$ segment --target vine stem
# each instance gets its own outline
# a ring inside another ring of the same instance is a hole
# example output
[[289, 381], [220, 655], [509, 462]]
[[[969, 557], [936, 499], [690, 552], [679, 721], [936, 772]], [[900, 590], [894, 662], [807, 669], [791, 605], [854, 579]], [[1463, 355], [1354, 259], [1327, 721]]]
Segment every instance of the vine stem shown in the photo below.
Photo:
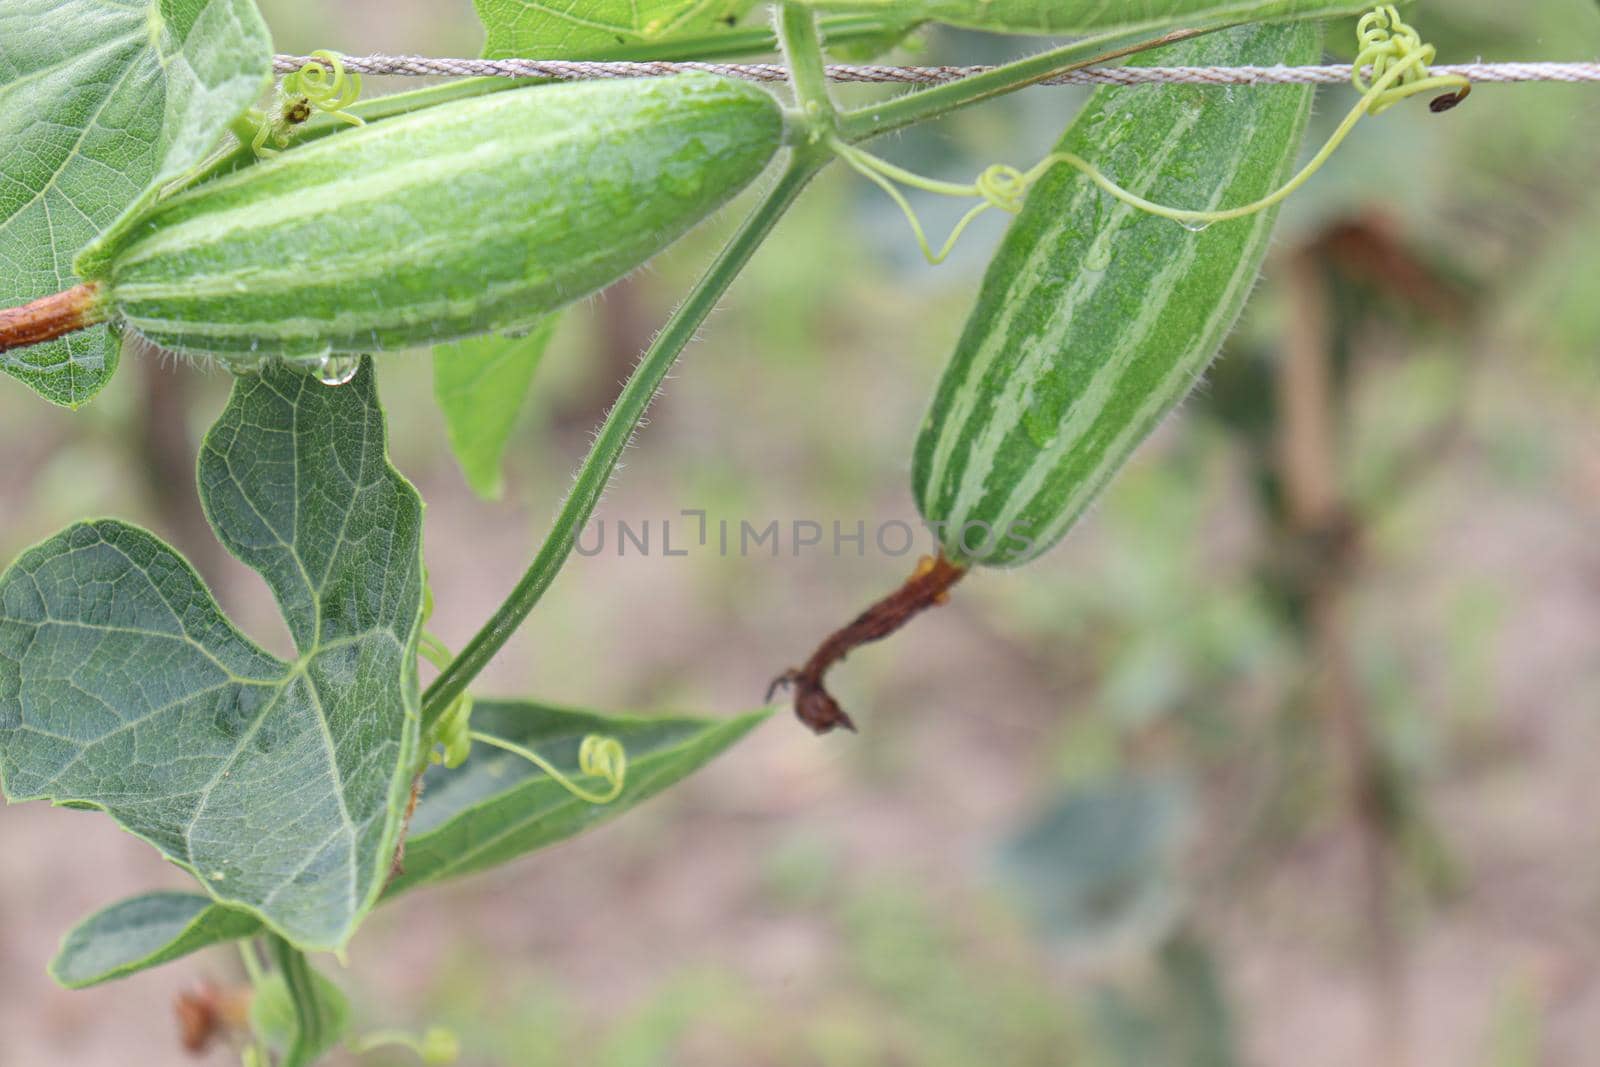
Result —
[[267, 939], [268, 953], [275, 968], [281, 973], [295, 1013], [297, 1024], [296, 1036], [283, 1056], [281, 1067], [300, 1067], [310, 1063], [315, 1051], [326, 1046], [331, 1022], [329, 1006], [324, 1004], [316, 983], [316, 978], [304, 953], [278, 934], [268, 934]]
[[1095, 35], [937, 87], [901, 95], [884, 102], [844, 112], [839, 118], [839, 132], [847, 142], [858, 143], [1003, 95], [1009, 94], [1063, 73], [1120, 59], [1148, 50], [1202, 36], [1237, 24], [1229, 22], [1211, 22], [1150, 37], [1147, 32], [1126, 32]]
[[788, 165], [770, 192], [741, 226], [647, 350], [604, 421], [549, 534], [525, 574], [498, 609], [424, 693], [421, 724], [427, 737], [450, 706], [506, 643], [542, 597], [570, 555], [579, 533], [591, 516], [636, 427], [677, 358], [736, 277], [812, 177], [831, 159], [831, 154], [804, 146], [791, 149]]
[[796, 102], [805, 118], [807, 128], [813, 140], [823, 140], [830, 134], [835, 124], [835, 110], [830, 93], [820, 38], [815, 17], [811, 10], [792, 3], [780, 4], [777, 11], [779, 37], [789, 66]]

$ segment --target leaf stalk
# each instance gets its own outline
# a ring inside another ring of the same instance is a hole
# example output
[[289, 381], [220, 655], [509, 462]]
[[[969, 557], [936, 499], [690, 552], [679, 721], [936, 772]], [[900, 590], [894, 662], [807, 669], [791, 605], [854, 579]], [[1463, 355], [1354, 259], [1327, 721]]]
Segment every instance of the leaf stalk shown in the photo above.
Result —
[[836, 123], [836, 113], [829, 89], [821, 42], [814, 14], [810, 9], [790, 3], [780, 5], [777, 11], [779, 38], [789, 65], [793, 90], [800, 113], [800, 124], [810, 142], [815, 145], [830, 138]]
[[503, 647], [546, 592], [572, 552], [581, 529], [587, 523], [643, 415], [677, 359], [734, 280], [810, 180], [833, 157], [824, 149], [792, 147], [787, 166], [767, 196], [743, 223], [652, 343], [628, 380], [603, 423], [549, 534], [522, 578], [502, 604], [423, 694], [422, 729], [426, 737], [461, 693]]

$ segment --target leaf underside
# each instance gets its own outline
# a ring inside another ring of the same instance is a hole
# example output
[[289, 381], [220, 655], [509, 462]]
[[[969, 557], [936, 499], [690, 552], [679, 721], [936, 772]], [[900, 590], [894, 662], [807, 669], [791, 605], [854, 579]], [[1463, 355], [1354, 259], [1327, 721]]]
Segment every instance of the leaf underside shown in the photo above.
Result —
[[260, 929], [260, 922], [248, 914], [224, 907], [204, 895], [171, 891], [147, 893], [120, 901], [80, 922], [66, 937], [50, 968], [51, 975], [66, 988], [79, 989], [110, 981], [166, 963], [212, 945], [255, 935]]
[[353, 383], [333, 389], [282, 365], [241, 380], [202, 449], [199, 486], [209, 520], [228, 549], [263, 576], [280, 605], [298, 653], [291, 663], [266, 653], [231, 625], [187, 562], [146, 531], [112, 520], [80, 523], [25, 553], [0, 581], [0, 780], [12, 800], [41, 799], [101, 808], [199, 878], [213, 898], [253, 914], [305, 948], [342, 947], [382, 888], [394, 850], [418, 743], [419, 703], [415, 655], [422, 605], [421, 504], [415, 492], [386, 460], [383, 420], [369, 359]]
[[[218, 141], [230, 122], [256, 99], [270, 75], [271, 40], [251, 0], [8, 0], [0, 8], [0, 307], [12, 306], [68, 288], [79, 280], [70, 266], [78, 251], [150, 191], [193, 168]], [[75, 408], [94, 396], [115, 371], [118, 345], [101, 326], [57, 340], [0, 354], [0, 368], [54, 403]]]
[[[611, 716], [515, 701], [480, 701], [474, 725], [542, 751], [576, 777], [575, 754], [583, 736], [594, 732], [622, 740], [630, 755], [628, 787], [611, 805], [591, 805], [578, 801], [535, 768], [499, 750], [479, 745], [466, 766], [454, 771], [433, 767], [406, 854], [406, 874], [395, 882], [396, 891], [494, 866], [577, 834], [645, 800], [693, 772], [740, 739], [768, 716], [766, 710], [726, 720]], [[262, 927], [255, 917], [191, 892], [154, 892], [125, 899], [83, 920], [67, 935], [50, 971], [67, 988], [84, 988], [153, 968], [212, 945], [257, 935]]]
[[577, 750], [586, 734], [616, 737], [629, 753], [624, 793], [607, 805], [590, 804], [573, 796], [546, 775], [517, 756], [479, 744], [466, 764], [455, 770], [431, 767], [405, 850], [404, 871], [389, 888], [392, 893], [494, 867], [577, 834], [626, 811], [699, 769], [766, 719], [769, 709], [727, 719], [610, 716], [522, 701], [478, 701], [473, 712], [473, 727], [537, 750], [570, 775], [577, 777]]

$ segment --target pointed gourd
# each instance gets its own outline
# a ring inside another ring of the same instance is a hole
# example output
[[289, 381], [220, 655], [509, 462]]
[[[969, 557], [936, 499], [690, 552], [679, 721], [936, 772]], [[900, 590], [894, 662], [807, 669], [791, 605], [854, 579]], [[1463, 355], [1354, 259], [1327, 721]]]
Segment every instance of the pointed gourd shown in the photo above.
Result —
[[[1074, 169], [1059, 165], [1037, 183], [986, 274], [979, 297], [920, 433], [913, 462], [914, 496], [949, 558], [958, 565], [1014, 566], [1027, 562], [1060, 540], [1151, 431], [1196, 385], [1234, 324], [1259, 273], [1277, 212], [1271, 210], [1196, 232], [1110, 198]], [[1234, 90], [1194, 86], [1151, 85], [1099, 89], [1057, 145], [1094, 163], [1122, 186], [1156, 203], [1211, 209], [1250, 203], [1278, 187], [1291, 172], [1311, 108], [1310, 87], [1278, 86]], [[1301, 23], [1239, 27], [1140, 56], [1142, 65], [1297, 65], [1316, 61], [1322, 49], [1321, 27]]]

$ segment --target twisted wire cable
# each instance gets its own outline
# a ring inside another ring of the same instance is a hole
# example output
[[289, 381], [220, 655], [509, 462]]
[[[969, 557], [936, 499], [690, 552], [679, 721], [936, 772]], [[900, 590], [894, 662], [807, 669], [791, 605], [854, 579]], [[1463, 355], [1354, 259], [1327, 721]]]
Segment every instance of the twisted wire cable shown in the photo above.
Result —
[[[344, 68], [353, 74], [450, 77], [530, 77], [561, 81], [669, 76], [691, 70], [757, 82], [783, 82], [789, 77], [785, 66], [775, 63], [651, 62], [602, 62], [557, 60], [442, 58], [407, 55], [343, 56]], [[1224, 86], [1336, 84], [1350, 80], [1349, 64], [1294, 67], [1278, 66], [1196, 67], [1098, 67], [1064, 73], [1040, 84], [1097, 86], [1102, 85], [1178, 84]], [[1462, 76], [1478, 84], [1543, 82], [1600, 83], [1600, 62], [1510, 62], [1436, 65], [1430, 69], [1440, 76]], [[825, 70], [833, 82], [917, 85], [940, 85], [994, 69], [988, 66], [829, 65]], [[276, 73], [293, 73], [314, 57], [278, 54], [273, 62]]]

